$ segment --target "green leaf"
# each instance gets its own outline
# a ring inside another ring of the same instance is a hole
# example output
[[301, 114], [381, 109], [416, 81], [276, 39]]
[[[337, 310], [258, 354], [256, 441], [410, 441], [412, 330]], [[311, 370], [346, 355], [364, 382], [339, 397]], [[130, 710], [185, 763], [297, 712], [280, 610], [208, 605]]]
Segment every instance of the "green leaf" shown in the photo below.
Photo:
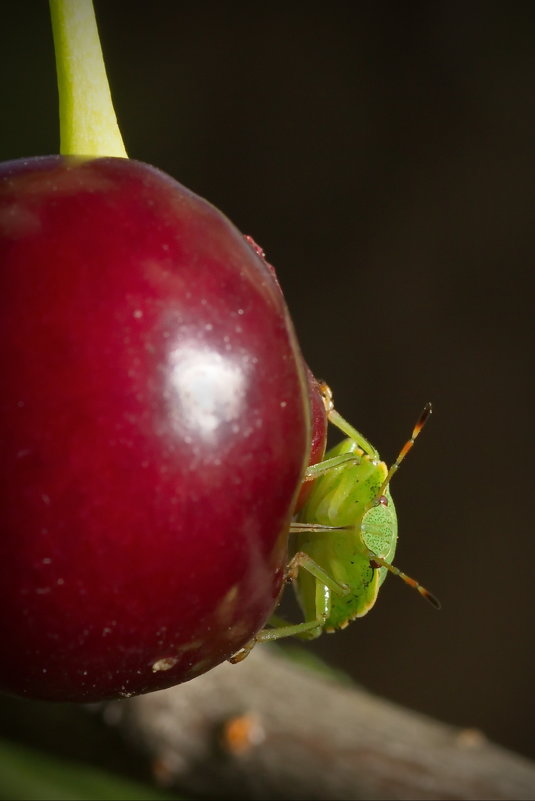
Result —
[[0, 800], [5, 801], [113, 801], [161, 801], [180, 798], [176, 795], [172, 796], [162, 791], [106, 772], [83, 763], [63, 759], [4, 740], [0, 739]]

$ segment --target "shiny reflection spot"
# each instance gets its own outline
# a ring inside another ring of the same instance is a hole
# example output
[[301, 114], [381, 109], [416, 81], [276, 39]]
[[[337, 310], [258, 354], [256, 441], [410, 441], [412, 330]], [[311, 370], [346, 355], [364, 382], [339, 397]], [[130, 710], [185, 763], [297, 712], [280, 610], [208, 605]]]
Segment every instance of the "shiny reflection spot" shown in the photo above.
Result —
[[170, 381], [172, 408], [171, 413], [174, 428], [180, 431], [186, 428], [205, 439], [210, 440], [215, 437], [221, 425], [238, 419], [242, 413], [246, 386], [246, 375], [236, 360], [209, 348], [184, 345], [173, 350], [170, 355]]
[[174, 667], [178, 661], [178, 657], [168, 657], [157, 660], [153, 663], [152, 668], [153, 672], [167, 671]]

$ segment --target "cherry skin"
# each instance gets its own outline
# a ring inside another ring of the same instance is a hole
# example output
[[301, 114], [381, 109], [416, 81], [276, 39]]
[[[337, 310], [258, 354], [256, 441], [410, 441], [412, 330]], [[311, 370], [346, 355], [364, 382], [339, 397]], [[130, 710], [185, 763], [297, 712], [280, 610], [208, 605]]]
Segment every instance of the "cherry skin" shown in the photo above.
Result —
[[3, 389], [0, 397], [2, 530], [0, 540], [0, 689], [25, 696], [51, 700], [92, 701], [160, 689], [195, 677], [233, 655], [264, 625], [280, 594], [287, 554], [288, 527], [310, 448], [308, 387], [304, 367], [282, 295], [263, 259], [219, 211], [157, 169], [132, 160], [46, 157], [0, 164], [1, 337]]
[[[323, 458], [326, 450], [328, 426], [328, 418], [323, 389], [324, 384], [316, 379], [309, 367], [305, 364], [307, 379], [309, 400], [311, 415], [311, 433], [309, 450], [308, 465], [318, 464]], [[282, 295], [282, 290], [274, 267], [266, 259], [266, 255], [263, 249], [249, 234], [244, 237], [254, 250], [264, 261], [271, 273]], [[314, 485], [314, 481], [307, 481], [302, 484], [293, 513], [299, 512], [305, 504]]]
[[[327, 443], [328, 423], [327, 410], [325, 404], [320, 382], [316, 379], [311, 370], [306, 366], [311, 416], [311, 436], [308, 461], [308, 465], [318, 464], [324, 457]], [[299, 512], [305, 504], [313, 488], [314, 481], [307, 481], [302, 484], [294, 509], [295, 513]]]

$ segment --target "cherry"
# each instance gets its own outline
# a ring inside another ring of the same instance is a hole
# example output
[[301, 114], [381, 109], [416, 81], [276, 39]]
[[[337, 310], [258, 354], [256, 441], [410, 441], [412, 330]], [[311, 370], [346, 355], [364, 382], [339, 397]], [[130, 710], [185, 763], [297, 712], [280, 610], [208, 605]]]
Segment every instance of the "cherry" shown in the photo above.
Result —
[[0, 164], [1, 339], [3, 387], [0, 399], [2, 515], [0, 546], [0, 687], [11, 692], [43, 699], [88, 701], [158, 689], [190, 679], [231, 656], [261, 628], [278, 600], [287, 554], [288, 527], [310, 447], [307, 377], [282, 295], [264, 260], [219, 211], [154, 167], [123, 158], [87, 159], [55, 156]]

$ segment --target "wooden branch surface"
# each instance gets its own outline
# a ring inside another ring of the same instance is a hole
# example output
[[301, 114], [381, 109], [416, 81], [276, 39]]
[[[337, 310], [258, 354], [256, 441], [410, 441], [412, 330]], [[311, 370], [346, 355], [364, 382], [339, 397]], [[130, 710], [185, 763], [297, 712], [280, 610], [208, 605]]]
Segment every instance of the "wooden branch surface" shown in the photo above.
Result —
[[347, 685], [274, 654], [265, 646], [256, 647], [249, 657], [238, 665], [225, 664], [186, 684], [126, 701], [109, 702], [104, 709], [105, 720], [118, 726], [128, 740], [150, 758], [155, 776], [164, 785], [216, 799], [535, 799], [535, 764], [489, 742], [479, 731], [452, 728], [378, 698], [357, 687]]

